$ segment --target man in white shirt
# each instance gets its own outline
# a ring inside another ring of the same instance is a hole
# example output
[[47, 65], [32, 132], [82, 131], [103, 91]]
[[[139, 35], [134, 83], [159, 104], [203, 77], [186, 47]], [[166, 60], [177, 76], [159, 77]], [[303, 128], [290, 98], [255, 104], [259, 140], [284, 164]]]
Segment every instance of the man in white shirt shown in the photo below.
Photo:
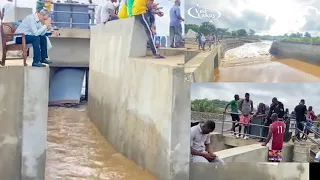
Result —
[[2, 6], [1, 11], [1, 20], [2, 22], [6, 22], [8, 20], [5, 18], [8, 18], [7, 15], [9, 12], [14, 10], [14, 5], [13, 0], [7, 0], [7, 2]]
[[[50, 22], [46, 20], [49, 18], [50, 11], [43, 9], [42, 10], [34, 14], [28, 15], [20, 24], [15, 32], [15, 34], [24, 34], [25, 36], [26, 44], [32, 44], [33, 48], [33, 56], [34, 54], [32, 66], [39, 67], [46, 67], [42, 63], [48, 64], [52, 63], [50, 61], [46, 60], [48, 58], [47, 51], [47, 38], [45, 34], [49, 31], [53, 30], [52, 29]], [[20, 36], [16, 36], [15, 39], [16, 44], [22, 44], [22, 37]]]
[[[101, 23], [107, 23], [105, 22], [110, 21], [118, 19], [118, 17], [115, 12], [116, 7], [115, 7], [114, 3], [117, 3], [117, 0], [108, 0], [102, 5], [101, 14]], [[120, 4], [116, 4], [117, 7]]]
[[214, 131], [215, 127], [215, 122], [210, 120], [208, 120], [203, 123], [199, 123], [198, 125], [191, 127], [191, 135], [190, 139], [191, 153], [191, 159], [190, 159], [192, 163], [200, 163], [198, 162], [205, 163], [224, 163], [224, 161], [211, 151], [210, 144], [210, 133]]

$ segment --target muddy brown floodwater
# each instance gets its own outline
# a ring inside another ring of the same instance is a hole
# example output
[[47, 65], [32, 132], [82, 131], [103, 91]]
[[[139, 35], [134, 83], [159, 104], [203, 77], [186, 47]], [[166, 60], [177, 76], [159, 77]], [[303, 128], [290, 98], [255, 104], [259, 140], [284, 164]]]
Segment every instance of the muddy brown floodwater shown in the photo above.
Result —
[[119, 153], [108, 143], [89, 119], [88, 120], [86, 106], [82, 106], [78, 108], [69, 108], [51, 107], [49, 108], [47, 148], [46, 175], [46, 180], [130, 180], [155, 180], [155, 178], [136, 164]]
[[264, 42], [253, 43], [249, 43], [239, 47], [230, 50], [225, 53], [225, 56], [222, 60], [221, 66], [214, 71], [214, 76], [213, 81], [216, 82], [320, 82], [320, 67], [318, 66], [294, 59], [278, 59], [271, 56], [268, 52], [271, 46], [272, 42], [270, 41], [262, 41]]

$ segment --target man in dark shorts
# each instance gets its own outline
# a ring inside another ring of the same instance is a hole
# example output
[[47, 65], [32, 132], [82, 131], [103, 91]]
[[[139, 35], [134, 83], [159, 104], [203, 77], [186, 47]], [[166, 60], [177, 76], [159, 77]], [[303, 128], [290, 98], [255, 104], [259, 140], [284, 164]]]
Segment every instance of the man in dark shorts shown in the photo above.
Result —
[[269, 162], [281, 162], [282, 160], [282, 154], [284, 135], [286, 126], [284, 122], [278, 120], [278, 114], [274, 113], [271, 116], [272, 123], [269, 127], [269, 131], [268, 136], [266, 140], [262, 145], [262, 146], [266, 146], [269, 142], [271, 139], [270, 147], [269, 145], [268, 158]]
[[233, 131], [233, 135], [236, 135], [235, 130], [236, 127], [239, 127], [239, 133], [241, 133], [241, 126], [239, 124], [240, 119], [238, 109], [239, 109], [238, 104], [239, 99], [239, 95], [235, 94], [237, 95], [234, 95], [234, 100], [231, 101], [226, 105], [224, 113], [226, 113], [228, 106], [231, 105], [231, 113], [230, 113], [233, 123], [232, 121], [232, 126], [231, 131]]
[[300, 131], [301, 131], [305, 130], [303, 128], [303, 123], [306, 122], [306, 116], [305, 116], [307, 113], [307, 109], [305, 105], [305, 100], [303, 99], [301, 99], [299, 105], [296, 106], [294, 110], [295, 110], [296, 120], [296, 126], [298, 130], [296, 132], [296, 137], [299, 141], [301, 139], [300, 135]]

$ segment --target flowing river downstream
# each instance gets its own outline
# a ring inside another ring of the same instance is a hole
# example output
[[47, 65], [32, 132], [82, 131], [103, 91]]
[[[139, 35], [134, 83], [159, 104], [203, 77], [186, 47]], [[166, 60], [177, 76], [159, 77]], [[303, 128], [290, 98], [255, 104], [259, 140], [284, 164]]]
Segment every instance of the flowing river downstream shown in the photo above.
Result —
[[136, 164], [119, 153], [107, 142], [87, 116], [86, 106], [81, 106], [78, 108], [71, 108], [49, 107], [47, 148], [46, 175], [46, 180], [130, 180], [155, 180], [155, 178]]
[[269, 52], [270, 46], [271, 48], [272, 41], [261, 41], [263, 42], [252, 43], [248, 43], [244, 45], [230, 50], [225, 53], [225, 56], [222, 60], [220, 68], [215, 69], [213, 81], [218, 82], [319, 82], [320, 78], [320, 67], [318, 66], [294, 59], [278, 59], [270, 55]]

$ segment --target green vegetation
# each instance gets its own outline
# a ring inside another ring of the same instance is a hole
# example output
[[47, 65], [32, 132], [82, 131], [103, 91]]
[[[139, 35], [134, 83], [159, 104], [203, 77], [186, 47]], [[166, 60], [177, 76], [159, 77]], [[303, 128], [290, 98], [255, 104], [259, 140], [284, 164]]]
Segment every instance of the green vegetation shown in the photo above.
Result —
[[286, 38], [279, 39], [281, 40], [279, 41], [286, 42], [300, 43], [307, 44], [316, 45], [320, 45], [320, 37], [304, 37], [296, 38], [292, 37], [288, 37]]
[[228, 104], [228, 101], [218, 100], [219, 99], [210, 100], [206, 98], [207, 99], [196, 99], [191, 101], [191, 111], [203, 112], [218, 113], [223, 113], [224, 110], [226, 105]]
[[218, 28], [213, 24], [210, 22], [203, 22], [200, 26], [195, 24], [185, 24], [185, 33], [187, 33], [189, 29], [193, 30], [195, 32], [199, 32], [205, 35], [213, 34], [222, 36], [239, 37], [247, 37], [249, 36], [254, 37], [255, 35], [255, 31], [251, 29], [248, 31], [244, 29], [242, 29], [234, 30], [230, 32], [228, 28]]

